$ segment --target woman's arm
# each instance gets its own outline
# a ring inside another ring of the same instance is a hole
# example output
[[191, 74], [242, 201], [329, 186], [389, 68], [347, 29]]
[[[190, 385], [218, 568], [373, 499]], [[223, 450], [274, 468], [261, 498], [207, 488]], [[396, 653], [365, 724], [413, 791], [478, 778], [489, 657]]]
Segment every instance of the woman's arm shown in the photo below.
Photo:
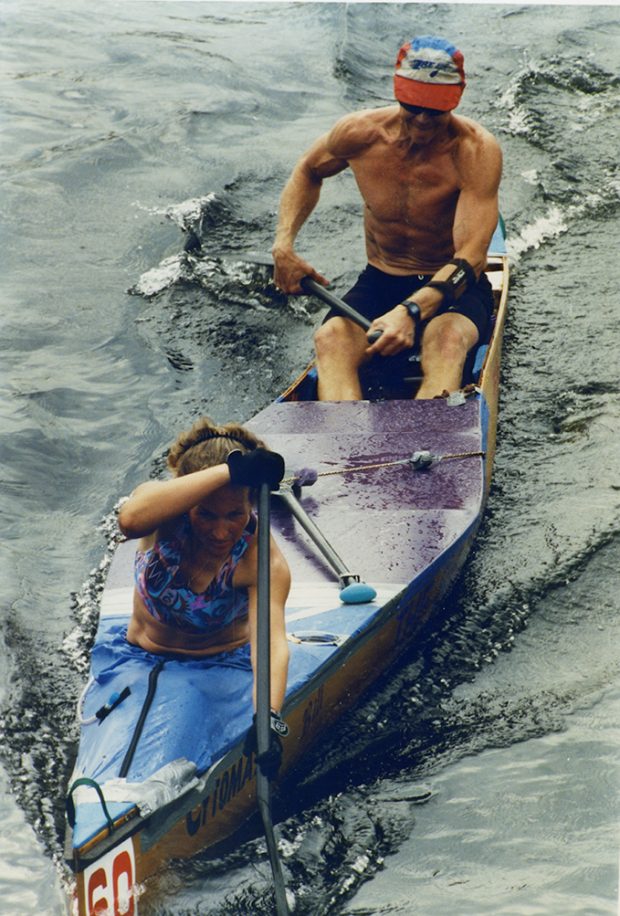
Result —
[[[271, 680], [270, 705], [274, 711], [280, 712], [283, 704], [286, 692], [289, 657], [289, 649], [286, 634], [284, 610], [290, 587], [290, 573], [288, 564], [272, 536], [270, 542], [270, 658]], [[252, 665], [255, 676], [253, 698], [256, 705], [257, 622], [257, 585], [253, 584], [249, 586], [249, 622]], [[257, 545], [253, 544], [251, 549], [253, 554]]]
[[230, 482], [230, 471], [227, 464], [222, 464], [165, 481], [148, 481], [138, 486], [122, 506], [119, 513], [118, 522], [121, 531], [129, 539], [144, 537], [152, 533], [166, 522], [185, 513], [204, 499], [211, 493]]

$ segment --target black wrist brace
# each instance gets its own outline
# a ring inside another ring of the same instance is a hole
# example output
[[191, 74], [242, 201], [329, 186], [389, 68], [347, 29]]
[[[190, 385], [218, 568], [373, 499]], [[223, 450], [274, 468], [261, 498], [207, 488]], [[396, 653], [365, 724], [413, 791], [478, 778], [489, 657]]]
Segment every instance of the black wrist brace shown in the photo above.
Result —
[[427, 283], [425, 287], [435, 288], [441, 291], [444, 297], [445, 302], [450, 304], [460, 297], [469, 287], [477, 284], [477, 278], [475, 272], [472, 267], [466, 259], [454, 259], [447, 263], [453, 265], [455, 270], [444, 280], [432, 280]]

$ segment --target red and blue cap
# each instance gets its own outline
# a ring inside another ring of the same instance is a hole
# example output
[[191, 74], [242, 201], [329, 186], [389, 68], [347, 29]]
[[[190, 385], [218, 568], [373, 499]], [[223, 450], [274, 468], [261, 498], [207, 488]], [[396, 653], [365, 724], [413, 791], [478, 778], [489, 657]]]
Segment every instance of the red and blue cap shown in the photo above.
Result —
[[394, 77], [394, 93], [398, 102], [447, 111], [451, 110], [458, 105], [465, 86], [464, 61], [463, 54], [454, 46], [443, 38], [432, 36], [420, 36], [408, 41], [400, 48], [396, 63], [396, 71]]

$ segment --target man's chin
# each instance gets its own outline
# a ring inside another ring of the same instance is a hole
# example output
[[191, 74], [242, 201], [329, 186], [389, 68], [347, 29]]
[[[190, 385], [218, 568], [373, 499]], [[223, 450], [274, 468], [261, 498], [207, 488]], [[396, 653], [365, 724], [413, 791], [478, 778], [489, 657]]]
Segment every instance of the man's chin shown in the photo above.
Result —
[[434, 126], [427, 129], [421, 128], [417, 128], [410, 130], [409, 135], [412, 142], [419, 144], [424, 144], [429, 142], [438, 134]]

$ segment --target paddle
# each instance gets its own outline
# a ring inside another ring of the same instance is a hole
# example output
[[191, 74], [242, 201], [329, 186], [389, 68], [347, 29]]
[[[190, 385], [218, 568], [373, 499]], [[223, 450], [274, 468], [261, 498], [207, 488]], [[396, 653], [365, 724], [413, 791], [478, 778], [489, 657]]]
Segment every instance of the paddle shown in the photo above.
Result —
[[[321, 299], [339, 314], [351, 320], [367, 332], [372, 323], [352, 307], [309, 276], [300, 281], [301, 288], [307, 293]], [[268, 256], [263, 254], [249, 253], [245, 255], [231, 254], [218, 254], [213, 256], [248, 263], [255, 263], [263, 267], [273, 268], [273, 260]], [[190, 254], [203, 249], [200, 240], [194, 230], [190, 229], [183, 249]], [[382, 331], [374, 331], [368, 338], [369, 343], [374, 343], [381, 335]]]
[[[343, 300], [336, 296], [321, 284], [310, 277], [306, 277], [301, 280], [300, 284], [303, 290], [308, 293], [320, 298], [341, 315], [348, 318], [368, 332], [372, 323]], [[381, 335], [382, 331], [377, 331], [369, 336], [369, 342], [374, 343]]]
[[[271, 736], [270, 689], [271, 680], [270, 673], [270, 487], [265, 483], [260, 486], [258, 504], [258, 562], [256, 706], [257, 753], [259, 757], [269, 749]], [[289, 910], [280, 860], [273, 825], [271, 807], [271, 787], [269, 779], [261, 772], [261, 768], [257, 765], [257, 800], [263, 823], [273, 877], [277, 916], [289, 916]]]

